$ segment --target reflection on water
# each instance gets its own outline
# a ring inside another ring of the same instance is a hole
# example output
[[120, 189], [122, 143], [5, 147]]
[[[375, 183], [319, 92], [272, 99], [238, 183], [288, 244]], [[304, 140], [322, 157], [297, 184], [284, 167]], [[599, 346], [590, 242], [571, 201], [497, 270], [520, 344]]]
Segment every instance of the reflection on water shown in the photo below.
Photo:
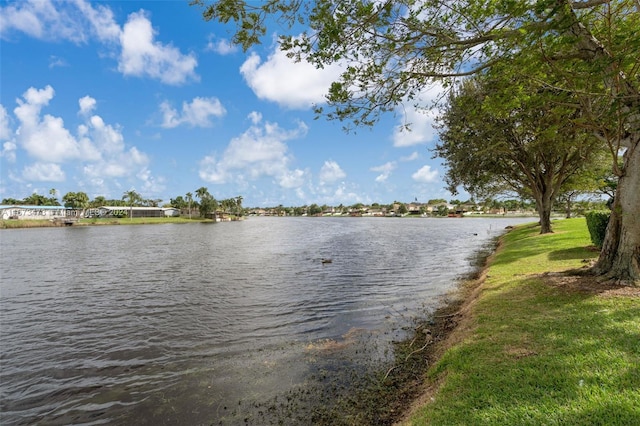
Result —
[[451, 289], [455, 278], [469, 270], [469, 258], [509, 225], [531, 219], [251, 218], [245, 221], [213, 225], [108, 226], [6, 230], [1, 231], [0, 416], [1, 424], [211, 424], [243, 424], [264, 417], [265, 401], [282, 401], [295, 390], [311, 389], [329, 376], [363, 371], [388, 356], [388, 344], [413, 317], [433, 308], [439, 296]]

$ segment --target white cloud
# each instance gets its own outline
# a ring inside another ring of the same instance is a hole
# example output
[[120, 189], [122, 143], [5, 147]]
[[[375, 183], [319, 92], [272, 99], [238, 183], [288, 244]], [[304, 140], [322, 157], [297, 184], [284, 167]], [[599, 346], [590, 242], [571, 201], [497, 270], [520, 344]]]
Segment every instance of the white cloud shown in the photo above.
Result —
[[114, 126], [105, 124], [103, 120], [100, 116], [92, 115], [87, 123], [88, 129], [87, 134], [99, 152], [108, 157], [114, 155], [118, 155], [125, 150], [124, 138], [119, 128]]
[[376, 182], [385, 182], [391, 174], [397, 167], [397, 163], [395, 161], [389, 162], [382, 165], [373, 167], [369, 170], [380, 173], [375, 179]]
[[179, 85], [184, 83], [188, 80], [197, 80], [198, 77], [194, 70], [197, 65], [197, 60], [193, 54], [184, 55], [177, 48], [154, 41], [155, 33], [149, 20], [143, 11], [130, 14], [120, 36], [120, 41], [122, 49], [118, 67], [119, 71], [126, 75], [141, 76], [147, 76], [158, 79], [166, 84]]
[[277, 176], [278, 182], [279, 185], [284, 188], [297, 188], [303, 185], [306, 175], [305, 171], [298, 169], [293, 170], [286, 170], [279, 176]]
[[137, 173], [136, 177], [142, 181], [142, 189], [143, 193], [152, 193], [156, 194], [162, 192], [165, 188], [164, 184], [165, 180], [161, 177], [154, 177], [148, 168], [145, 167]]
[[248, 116], [248, 117], [253, 124], [255, 125], [259, 123], [262, 119], [262, 114], [258, 112], [254, 111], [252, 111]]
[[431, 166], [425, 165], [412, 175], [412, 177], [415, 181], [423, 183], [433, 183], [439, 181], [439, 174], [437, 170], [431, 170]]
[[57, 8], [61, 4], [55, 4], [50, 0], [28, 0], [10, 4], [0, 10], [0, 35], [4, 38], [8, 38], [9, 34], [16, 31], [25, 33], [32, 37], [47, 40], [69, 40], [76, 43], [86, 42], [86, 34], [78, 20], [64, 7]]
[[31, 181], [42, 181], [61, 182], [65, 180], [65, 174], [62, 170], [59, 164], [51, 163], [45, 163], [37, 162], [29, 166], [24, 167], [22, 175], [24, 179]]
[[16, 144], [10, 141], [8, 141], [3, 143], [2, 151], [0, 151], [0, 157], [4, 157], [7, 161], [12, 163], [16, 161], [16, 151], [17, 147]]
[[51, 69], [57, 67], [67, 67], [68, 63], [62, 58], [52, 55], [49, 58], [49, 68]]
[[331, 83], [338, 78], [341, 71], [339, 65], [331, 65], [321, 69], [317, 69], [312, 65], [304, 61], [296, 62], [290, 58], [276, 46], [274, 51], [265, 62], [261, 63], [261, 58], [253, 52], [240, 68], [241, 73], [249, 86], [259, 98], [275, 102], [285, 107], [295, 109], [305, 109], [319, 103], [323, 103]]
[[7, 140], [11, 138], [11, 131], [9, 123], [9, 117], [7, 112], [3, 105], [0, 104], [0, 140]]
[[[142, 181], [145, 189], [152, 191], [162, 187], [162, 179], [153, 177], [148, 170], [149, 157], [135, 147], [126, 148], [122, 129], [117, 125], [106, 124], [100, 115], [90, 115], [96, 108], [97, 102], [90, 95], [79, 99], [80, 115], [84, 122], [77, 127], [77, 132], [75, 136], [65, 127], [62, 118], [42, 114], [42, 109], [49, 104], [55, 93], [51, 85], [41, 89], [30, 88], [23, 95], [23, 99], [17, 99], [18, 106], [14, 110], [20, 126], [16, 132], [16, 142], [32, 157], [36, 159], [35, 163], [25, 168], [22, 174], [25, 179], [31, 180], [62, 181], [66, 176], [60, 164], [79, 160], [85, 163], [82, 168], [85, 177], [102, 188], [106, 179], [130, 178], [136, 177]], [[16, 145], [4, 143], [3, 156], [15, 156]]]
[[226, 113], [225, 109], [217, 98], [206, 98], [196, 97], [189, 103], [183, 102], [181, 114], [166, 101], [160, 105], [160, 109], [163, 115], [162, 127], [167, 128], [174, 128], [182, 124], [187, 124], [193, 127], [208, 127], [212, 126], [211, 117], [223, 117]]
[[302, 185], [307, 172], [296, 169], [290, 170], [289, 165], [292, 160], [286, 141], [302, 137], [307, 133], [307, 126], [303, 123], [293, 130], [287, 130], [280, 128], [278, 124], [258, 121], [259, 114], [250, 114], [253, 123], [249, 129], [231, 141], [220, 158], [213, 155], [204, 157], [201, 161], [199, 175], [205, 181], [218, 184], [234, 181], [241, 183], [267, 176], [272, 177], [281, 187], [290, 188]]
[[105, 6], [92, 4], [84, 0], [76, 0], [63, 2], [47, 0], [28, 0], [13, 3], [0, 9], [0, 37], [7, 38], [14, 32], [21, 32], [35, 38], [50, 41], [67, 40], [78, 44], [87, 42], [91, 35], [95, 35], [100, 41], [117, 41], [121, 29], [115, 21], [111, 9]]
[[102, 179], [107, 178], [120, 178], [129, 177], [135, 175], [148, 166], [149, 162], [148, 156], [144, 153], [140, 151], [134, 146], [128, 150], [115, 153], [112, 155], [91, 163], [84, 166], [83, 173], [88, 177], [94, 179], [98, 178]]
[[46, 114], [41, 119], [40, 114], [42, 108], [47, 105], [54, 95], [54, 91], [51, 86], [47, 86], [43, 89], [39, 90], [32, 87], [23, 94], [23, 99], [17, 99], [18, 106], [13, 110], [21, 125], [16, 132], [18, 143], [27, 151], [29, 155], [41, 161], [48, 162], [62, 162], [67, 160], [80, 158], [81, 154], [78, 143], [65, 127], [62, 119]]
[[2, 149], [0, 152], [0, 157], [5, 158], [7, 162], [13, 163], [16, 159], [16, 155], [17, 145], [13, 140], [9, 140], [13, 137], [9, 121], [9, 116], [4, 106], [0, 104], [0, 141], [5, 141], [2, 145]]
[[333, 205], [345, 204], [346, 205], [354, 204], [359, 202], [368, 203], [370, 200], [358, 193], [358, 187], [352, 183], [342, 181], [338, 185], [334, 186], [321, 185], [317, 187], [310, 188], [310, 197], [304, 201], [308, 204], [313, 203]]
[[[7, 39], [14, 33], [20, 32], [35, 38], [50, 41], [67, 40], [78, 44], [87, 42], [93, 37], [110, 49], [113, 57], [119, 57], [118, 70], [125, 75], [154, 78], [171, 85], [179, 85], [191, 80], [200, 79], [195, 72], [197, 60], [194, 54], [182, 54], [178, 48], [155, 41], [156, 33], [144, 11], [130, 14], [127, 21], [122, 28], [115, 20], [112, 10], [107, 6], [93, 3], [83, 0], [60, 1], [42, 0], [28, 0], [14, 3], [0, 9], [0, 37]], [[62, 58], [51, 57], [50, 67], [67, 65]], [[120, 48], [119, 55], [115, 50]]]
[[89, 96], [83, 96], [85, 97], [79, 99], [80, 113], [80, 114], [85, 115], [91, 113], [95, 108], [96, 104], [96, 100], [93, 98]]
[[[397, 110], [400, 116], [400, 122], [394, 130], [393, 137], [394, 147], [403, 147], [429, 143], [435, 139], [437, 133], [434, 128], [435, 120], [438, 115], [438, 111], [434, 108], [432, 109], [434, 102], [443, 90], [442, 86], [438, 84], [434, 84], [424, 90], [413, 100], [411, 105], [405, 105]], [[404, 126], [408, 124], [411, 130], [407, 130]]]
[[83, 0], [76, 0], [75, 4], [89, 22], [93, 31], [96, 35], [98, 39], [104, 42], [116, 42], [121, 34], [120, 26], [116, 23], [111, 9], [105, 6], [95, 4], [94, 8], [90, 3]]
[[230, 41], [226, 39], [216, 39], [216, 35], [210, 34], [208, 42], [205, 51], [212, 51], [221, 55], [226, 55], [234, 53], [239, 50], [237, 46]]
[[414, 152], [407, 156], [403, 157], [400, 158], [400, 161], [407, 162], [413, 161], [418, 159], [419, 157], [419, 156], [418, 152], [414, 151]]
[[320, 171], [320, 179], [321, 183], [331, 183], [346, 177], [346, 173], [340, 167], [337, 162], [333, 161], [325, 161]]

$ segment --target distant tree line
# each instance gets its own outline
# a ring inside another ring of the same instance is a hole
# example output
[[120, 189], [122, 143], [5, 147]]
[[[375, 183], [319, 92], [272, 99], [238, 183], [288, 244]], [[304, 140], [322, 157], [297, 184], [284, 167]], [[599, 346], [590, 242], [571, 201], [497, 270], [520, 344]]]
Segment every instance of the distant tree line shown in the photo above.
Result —
[[[334, 206], [313, 204], [298, 206], [285, 206], [281, 205], [268, 207], [258, 207], [245, 209], [245, 214], [264, 214], [274, 216], [311, 216], [334, 215], [345, 215], [365, 213], [373, 211], [396, 215], [417, 214], [438, 217], [447, 216], [451, 213], [480, 213], [505, 214], [512, 212], [529, 213], [533, 215], [537, 214], [536, 201], [523, 199], [503, 199], [487, 198], [481, 201], [470, 200], [462, 201], [455, 199], [450, 200], [442, 199], [432, 199], [425, 203], [405, 203], [396, 201], [390, 204], [373, 203], [369, 205], [358, 203], [351, 205], [342, 205]], [[568, 217], [572, 216], [581, 215], [590, 210], [597, 210], [606, 209], [607, 201], [597, 195], [591, 197], [585, 196], [579, 199], [572, 199], [569, 206], [562, 204], [556, 204], [553, 210], [556, 214], [562, 214]]]
[[[69, 192], [63, 195], [60, 200], [56, 196], [57, 190], [51, 189], [48, 197], [35, 193], [23, 199], [9, 198], [3, 198], [1, 204], [6, 205], [63, 206], [69, 208], [82, 210], [104, 206], [141, 207], [160, 207], [162, 199], [155, 199], [145, 198], [134, 189], [124, 192], [121, 199], [108, 199], [103, 196], [96, 196], [93, 200], [84, 192]], [[216, 212], [243, 215], [244, 211], [242, 204], [243, 196], [227, 199], [217, 200], [211, 195], [206, 187], [201, 187], [195, 191], [195, 195], [198, 200], [194, 200], [193, 193], [189, 192], [184, 196], [178, 196], [170, 200], [169, 204], [162, 205], [165, 207], [172, 207], [187, 211], [190, 217], [192, 210], [198, 211], [200, 217], [207, 217]]]
[[[162, 204], [163, 207], [171, 207], [179, 209], [181, 213], [192, 217], [194, 213], [203, 218], [209, 217], [215, 213], [220, 213], [241, 216], [260, 210], [276, 216], [317, 216], [329, 213], [338, 215], [377, 210], [402, 215], [409, 214], [409, 205], [413, 205], [412, 213], [434, 216], [446, 216], [450, 213], [464, 211], [503, 213], [517, 211], [536, 212], [536, 201], [527, 198], [501, 199], [488, 197], [479, 201], [472, 199], [464, 201], [456, 199], [447, 200], [443, 198], [430, 199], [425, 203], [414, 202], [408, 203], [398, 201], [388, 204], [373, 203], [369, 205], [358, 203], [350, 205], [340, 204], [336, 206], [313, 204], [287, 207], [281, 205], [263, 208], [247, 208], [243, 206], [243, 196], [217, 200], [205, 186], [196, 190], [170, 199], [169, 203]], [[104, 206], [141, 207], [160, 207], [162, 200], [145, 198], [135, 190], [125, 191], [121, 199], [108, 199], [103, 196], [96, 196], [93, 200], [84, 192], [68, 192], [61, 197], [62, 204], [56, 196], [57, 190], [51, 189], [48, 197], [35, 193], [23, 199], [3, 198], [2, 204], [54, 206], [61, 206], [82, 210]], [[594, 190], [592, 184], [583, 186], [583, 191], [577, 187], [563, 193], [552, 210], [565, 213], [567, 217], [577, 214], [581, 215], [589, 209], [604, 209], [606, 201], [602, 201], [602, 196], [611, 196], [615, 188], [615, 181], [600, 178], [599, 187]]]

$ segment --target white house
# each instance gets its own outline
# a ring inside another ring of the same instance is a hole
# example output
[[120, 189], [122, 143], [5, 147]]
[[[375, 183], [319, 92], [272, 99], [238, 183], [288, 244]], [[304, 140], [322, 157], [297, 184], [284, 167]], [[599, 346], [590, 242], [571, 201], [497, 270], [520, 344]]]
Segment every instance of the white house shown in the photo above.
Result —
[[98, 208], [87, 209], [85, 212], [85, 217], [89, 218], [94, 217], [144, 217], [175, 217], [180, 216], [180, 210], [175, 208], [147, 207], [140, 207], [136, 206], [132, 207], [126, 206], [102, 206]]

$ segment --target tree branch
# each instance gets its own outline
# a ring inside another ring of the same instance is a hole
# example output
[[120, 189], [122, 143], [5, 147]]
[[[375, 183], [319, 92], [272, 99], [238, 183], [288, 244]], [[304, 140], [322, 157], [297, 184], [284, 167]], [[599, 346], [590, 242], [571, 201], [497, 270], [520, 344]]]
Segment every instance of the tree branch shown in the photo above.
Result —
[[597, 6], [610, 3], [610, 0], [590, 0], [586, 1], [583, 1], [585, 2], [579, 1], [571, 2], [570, 4], [573, 9], [576, 10], [591, 8]]
[[474, 68], [468, 71], [462, 72], [439, 73], [435, 72], [420, 72], [410, 71], [406, 73], [409, 75], [419, 77], [437, 78], [460, 77], [468, 76], [473, 75], [498, 63], [500, 60], [499, 58], [489, 61], [488, 61], [476, 68]]

